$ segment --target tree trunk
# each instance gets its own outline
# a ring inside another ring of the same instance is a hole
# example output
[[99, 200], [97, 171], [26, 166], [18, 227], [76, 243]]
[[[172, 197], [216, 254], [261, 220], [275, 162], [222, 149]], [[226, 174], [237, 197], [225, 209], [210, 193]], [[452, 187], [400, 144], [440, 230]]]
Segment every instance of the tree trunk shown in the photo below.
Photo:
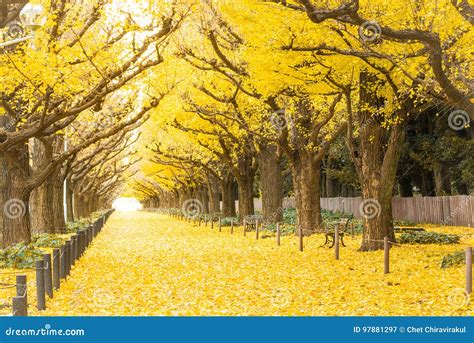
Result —
[[67, 222], [73, 222], [74, 220], [74, 215], [73, 198], [74, 196], [70, 184], [69, 180], [66, 184], [66, 207], [67, 219], [66, 217]]
[[[233, 189], [234, 176], [230, 172], [225, 175], [221, 181], [222, 199], [222, 212], [223, 216], [228, 217], [236, 217], [236, 211], [235, 200], [234, 202], [232, 187]], [[220, 213], [220, 206], [219, 211]]]
[[30, 243], [31, 239], [29, 205], [30, 191], [25, 189], [25, 185], [28, 181], [30, 176], [28, 149], [27, 145], [21, 145], [12, 148], [7, 152], [1, 154], [6, 166], [6, 177], [4, 187], [5, 201], [2, 205], [3, 213], [3, 233], [2, 238], [4, 247], [8, 247], [16, 243], [21, 242]]
[[216, 178], [212, 176], [208, 176], [207, 184], [209, 203], [209, 212], [206, 213], [215, 213], [220, 212], [220, 204], [221, 188], [219, 185], [218, 180], [216, 180]]
[[450, 179], [449, 170], [447, 166], [443, 163], [441, 162], [438, 166], [434, 171], [435, 186], [436, 192], [436, 196], [444, 196], [451, 195], [452, 191], [451, 190], [451, 183]]
[[259, 160], [260, 179], [262, 195], [262, 211], [264, 220], [270, 223], [281, 222], [283, 218], [283, 180], [280, 159], [278, 155], [276, 146], [270, 146], [261, 144], [258, 156]]
[[[387, 133], [386, 129], [382, 127], [379, 121], [367, 110], [359, 110], [359, 124], [361, 128], [360, 137], [360, 167], [363, 202], [360, 208], [365, 221], [362, 244], [359, 251], [369, 251], [383, 249], [383, 243], [384, 237], [388, 237], [390, 241], [395, 242], [395, 237], [393, 228], [392, 207], [391, 202], [398, 164], [405, 136], [405, 125], [401, 123], [393, 126], [389, 132], [389, 139], [386, 139]], [[361, 73], [361, 85], [360, 92], [361, 104], [368, 104], [373, 108], [379, 108], [384, 100], [379, 98], [364, 86], [366, 81], [374, 81], [372, 77], [365, 79], [366, 73]]]
[[300, 150], [298, 154], [291, 164], [293, 185], [294, 189], [297, 215], [297, 222], [298, 228], [303, 230], [304, 235], [311, 235], [315, 230], [322, 229], [321, 225], [322, 223], [320, 199], [321, 195], [320, 180], [320, 166], [321, 162], [314, 159], [311, 152]]

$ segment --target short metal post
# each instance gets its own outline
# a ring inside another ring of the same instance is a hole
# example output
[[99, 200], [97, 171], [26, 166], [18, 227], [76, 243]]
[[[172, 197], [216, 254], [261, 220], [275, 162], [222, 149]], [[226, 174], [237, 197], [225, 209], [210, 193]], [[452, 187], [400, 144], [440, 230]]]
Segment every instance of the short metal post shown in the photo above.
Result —
[[13, 316], [28, 316], [27, 305], [27, 286], [26, 275], [16, 275], [16, 296], [12, 299]]
[[52, 271], [51, 254], [43, 254], [44, 268], [44, 279], [45, 291], [47, 295], [51, 298], [53, 297], [52, 273]]
[[76, 255], [76, 246], [75, 242], [76, 240], [76, 236], [74, 235], [72, 236], [71, 237], [71, 247], [70, 262], [71, 266], [75, 265]]
[[62, 245], [60, 248], [60, 277], [61, 279], [65, 279], [66, 278], [66, 274], [65, 251], [66, 250], [65, 245]]
[[277, 240], [277, 244], [279, 247], [281, 243], [280, 240], [280, 234], [281, 236], [280, 227], [280, 223], [278, 223], [280, 222], [276, 223], [276, 232]]
[[54, 247], [53, 252], [53, 286], [56, 291], [60, 288], [60, 249]]
[[27, 304], [27, 276], [25, 275], [17, 275], [16, 278], [16, 296], [21, 297], [23, 298], [26, 304]]
[[334, 239], [335, 241], [335, 259], [338, 260], [339, 260], [339, 226], [336, 226], [335, 229]]
[[67, 240], [65, 243], [65, 257], [66, 273], [67, 277], [70, 273], [70, 264], [71, 246], [71, 241]]
[[300, 226], [299, 231], [299, 251], [303, 252], [304, 248], [303, 243], [303, 230]]
[[45, 310], [46, 308], [45, 289], [44, 264], [43, 260], [37, 260], [36, 263], [36, 280], [37, 302], [37, 309], [40, 310]]
[[388, 237], [384, 237], [384, 274], [388, 274], [390, 272], [389, 269], [389, 258], [390, 244], [389, 239]]
[[468, 247], [467, 249], [466, 247], [466, 293], [471, 295], [472, 291], [472, 247]]

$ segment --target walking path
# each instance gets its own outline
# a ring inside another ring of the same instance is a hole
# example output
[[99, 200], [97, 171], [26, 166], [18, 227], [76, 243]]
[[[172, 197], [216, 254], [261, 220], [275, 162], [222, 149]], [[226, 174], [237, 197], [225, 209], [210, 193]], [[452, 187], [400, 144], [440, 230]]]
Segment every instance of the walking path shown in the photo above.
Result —
[[154, 213], [138, 212], [115, 212], [104, 229], [95, 239], [80, 261], [76, 262], [68, 279], [47, 303], [47, 311], [31, 313], [38, 315], [282, 315], [473, 315], [472, 309], [454, 303], [455, 290], [463, 287], [463, 267], [446, 270], [439, 269], [440, 257], [454, 247], [433, 246], [433, 253], [419, 252], [412, 247], [394, 248], [391, 252], [393, 273], [383, 276], [383, 252], [360, 253], [356, 250], [361, 241], [347, 237], [348, 248], [341, 248], [341, 259], [335, 262], [332, 250], [320, 247], [324, 240], [320, 234], [305, 240], [305, 252], [298, 252], [297, 237], [282, 237], [282, 246], [277, 247], [273, 238], [256, 240], [253, 232], [244, 237], [241, 227], [236, 229], [233, 236], [227, 227], [221, 232]]

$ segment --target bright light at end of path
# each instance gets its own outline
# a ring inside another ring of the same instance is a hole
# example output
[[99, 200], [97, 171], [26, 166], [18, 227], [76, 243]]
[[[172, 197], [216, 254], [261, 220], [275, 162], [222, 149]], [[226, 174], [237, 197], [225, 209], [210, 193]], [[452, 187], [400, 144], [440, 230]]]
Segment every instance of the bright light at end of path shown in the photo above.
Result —
[[119, 198], [114, 201], [112, 206], [115, 210], [120, 211], [134, 211], [141, 210], [142, 206], [140, 202], [135, 198]]

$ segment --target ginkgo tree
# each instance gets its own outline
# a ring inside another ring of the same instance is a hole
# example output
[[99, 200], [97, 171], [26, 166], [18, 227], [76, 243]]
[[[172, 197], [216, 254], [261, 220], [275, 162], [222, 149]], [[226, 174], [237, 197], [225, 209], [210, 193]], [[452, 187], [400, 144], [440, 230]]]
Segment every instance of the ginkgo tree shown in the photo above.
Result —
[[[44, 6], [49, 12], [47, 24], [35, 36], [34, 47], [24, 44], [11, 51], [5, 51], [0, 55], [2, 82], [0, 89], [2, 96], [2, 108], [9, 124], [0, 132], [0, 152], [3, 165], [8, 172], [3, 181], [5, 185], [4, 202], [14, 199], [22, 205], [22, 216], [3, 216], [3, 242], [5, 246], [20, 241], [29, 241], [30, 231], [28, 205], [31, 192], [53, 175], [70, 157], [108, 137], [135, 129], [148, 119], [149, 111], [157, 106], [165, 94], [158, 88], [146, 90], [133, 105], [133, 111], [129, 107], [132, 93], [124, 93], [118, 102], [111, 95], [128, 87], [146, 89], [147, 83], [153, 81], [153, 69], [164, 62], [168, 40], [179, 27], [189, 11], [189, 5], [184, 2], [156, 1], [152, 10], [146, 16], [135, 3], [127, 1], [84, 1], [82, 6], [71, 6], [66, 1], [43, 1]], [[104, 130], [88, 130], [76, 139], [71, 139], [68, 150], [52, 149], [60, 137], [69, 135], [67, 128], [82, 117], [86, 111], [102, 112], [104, 107], [108, 108], [109, 114], [115, 120]], [[30, 174], [28, 149], [26, 143], [34, 138], [41, 142], [45, 150], [53, 150], [53, 155], [45, 159], [36, 173]], [[113, 115], [121, 112], [128, 112], [127, 116]], [[114, 102], [106, 106], [109, 101]]]

